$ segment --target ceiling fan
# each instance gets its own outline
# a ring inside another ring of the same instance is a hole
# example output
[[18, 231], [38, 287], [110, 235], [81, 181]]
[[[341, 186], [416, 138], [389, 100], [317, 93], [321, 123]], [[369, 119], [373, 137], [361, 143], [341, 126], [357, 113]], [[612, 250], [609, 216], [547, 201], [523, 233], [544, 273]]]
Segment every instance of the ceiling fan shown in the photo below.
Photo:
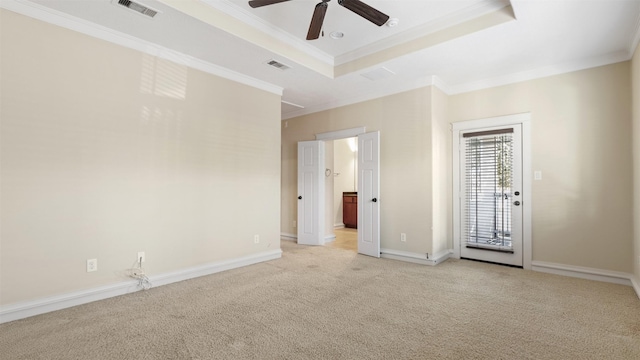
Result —
[[[337, 0], [338, 4], [350, 10], [380, 27], [387, 22], [389, 18], [389, 16], [362, 2], [358, 0]], [[322, 0], [322, 2], [318, 3], [315, 7], [306, 39], [309, 40], [314, 40], [319, 38], [327, 9], [329, 0]], [[255, 8], [287, 1], [291, 0], [252, 0], [248, 2], [250, 7]]]

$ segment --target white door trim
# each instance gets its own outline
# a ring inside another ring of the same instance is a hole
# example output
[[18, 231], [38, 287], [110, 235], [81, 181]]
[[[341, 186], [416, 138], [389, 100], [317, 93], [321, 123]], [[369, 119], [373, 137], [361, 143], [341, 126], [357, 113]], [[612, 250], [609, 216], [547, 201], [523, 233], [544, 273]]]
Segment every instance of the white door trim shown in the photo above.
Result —
[[532, 269], [532, 229], [531, 225], [532, 213], [532, 196], [531, 192], [532, 186], [531, 153], [531, 113], [522, 113], [497, 117], [457, 122], [452, 124], [453, 136], [453, 148], [452, 152], [453, 164], [453, 221], [454, 225], [453, 234], [453, 257], [460, 258], [460, 212], [461, 208], [460, 201], [460, 141], [460, 132], [481, 128], [514, 125], [519, 124], [522, 126], [522, 186], [523, 198], [522, 202], [523, 210], [523, 269]]
[[347, 138], [356, 137], [359, 135], [366, 133], [366, 127], [359, 127], [355, 128], [334, 131], [316, 134], [315, 136], [316, 140], [337, 140]]

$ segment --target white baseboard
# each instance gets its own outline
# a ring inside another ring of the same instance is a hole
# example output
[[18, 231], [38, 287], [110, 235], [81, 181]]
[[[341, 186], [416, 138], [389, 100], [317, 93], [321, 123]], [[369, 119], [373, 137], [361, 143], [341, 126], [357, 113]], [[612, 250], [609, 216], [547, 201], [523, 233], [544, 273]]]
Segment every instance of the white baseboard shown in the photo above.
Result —
[[[632, 279], [633, 275], [628, 273], [584, 267], [537, 261], [532, 261], [532, 270], [542, 272], [573, 277], [619, 284], [623, 285], [632, 286]], [[634, 286], [638, 294], [638, 287]]]
[[[29, 301], [11, 305], [0, 308], [0, 323], [3, 323], [62, 309], [139, 291], [138, 280], [128, 280], [118, 283], [99, 287], [66, 294]], [[151, 276], [149, 278], [154, 287], [165, 285], [172, 283], [254, 264], [280, 258], [282, 253], [281, 249], [276, 249], [233, 259], [216, 262], [168, 273]]]
[[635, 276], [631, 276], [630, 280], [637, 296], [640, 300], [640, 280]]
[[[280, 236], [282, 240], [295, 241], [297, 241], [297, 235], [293, 234], [283, 233], [281, 233]], [[325, 236], [324, 241], [326, 243], [334, 241], [336, 239], [336, 235], [334, 234], [330, 235]]]
[[345, 225], [342, 223], [338, 223], [340, 224], [334, 224], [334, 229], [345, 228]]
[[449, 258], [451, 254], [449, 250], [446, 250], [434, 255], [430, 255], [397, 250], [381, 248], [381, 257], [384, 258], [426, 265], [434, 266], [444, 261]]
[[297, 234], [283, 233], [281, 233], [280, 236], [286, 240], [297, 240]]

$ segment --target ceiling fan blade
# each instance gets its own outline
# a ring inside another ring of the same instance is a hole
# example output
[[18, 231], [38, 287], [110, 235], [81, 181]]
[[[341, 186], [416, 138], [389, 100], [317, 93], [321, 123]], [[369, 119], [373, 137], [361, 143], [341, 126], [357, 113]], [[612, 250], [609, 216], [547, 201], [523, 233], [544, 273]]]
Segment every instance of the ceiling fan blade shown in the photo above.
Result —
[[358, 0], [338, 0], [338, 3], [342, 6], [350, 10], [375, 24], [381, 26], [387, 22], [389, 18], [389, 16], [366, 4]]
[[316, 5], [311, 21], [306, 40], [313, 40], [318, 39], [322, 28], [324, 18], [328, 7], [327, 3], [324, 1]]
[[248, 3], [251, 8], [255, 8], [265, 6], [287, 1], [291, 1], [289, 0], [252, 0], [248, 2]]

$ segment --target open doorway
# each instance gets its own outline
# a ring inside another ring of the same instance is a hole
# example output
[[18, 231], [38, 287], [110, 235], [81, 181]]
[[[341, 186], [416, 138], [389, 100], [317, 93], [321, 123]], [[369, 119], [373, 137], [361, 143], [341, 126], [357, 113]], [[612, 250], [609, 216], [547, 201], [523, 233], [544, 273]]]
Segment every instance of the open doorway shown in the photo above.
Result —
[[358, 144], [356, 136], [355, 137], [333, 140], [333, 162], [331, 178], [333, 181], [333, 230], [335, 238], [333, 241], [327, 243], [329, 246], [357, 252], [357, 238], [358, 226], [357, 221], [358, 217], [357, 208], [357, 174], [358, 152], [357, 148]]
[[[334, 162], [327, 163], [327, 159], [333, 159], [333, 141], [329, 147], [330, 155], [325, 156], [325, 141], [334, 140], [357, 136], [358, 142], [357, 165], [357, 250], [359, 254], [375, 257], [380, 257], [380, 205], [379, 201], [380, 187], [380, 131], [366, 132], [364, 128], [355, 128], [320, 134], [316, 134], [316, 141], [298, 141], [298, 170], [297, 243], [304, 245], [323, 245], [334, 239], [333, 188], [333, 181], [332, 170], [327, 166]], [[327, 177], [332, 179], [326, 182]]]

